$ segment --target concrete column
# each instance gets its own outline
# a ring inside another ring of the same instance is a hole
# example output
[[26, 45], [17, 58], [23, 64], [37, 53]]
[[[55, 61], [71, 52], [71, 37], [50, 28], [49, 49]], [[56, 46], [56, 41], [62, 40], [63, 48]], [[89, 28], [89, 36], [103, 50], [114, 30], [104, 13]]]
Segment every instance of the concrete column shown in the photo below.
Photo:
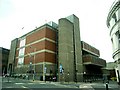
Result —
[[[58, 38], [59, 36], [58, 44], [59, 42], [58, 46], [59, 48], [58, 52], [59, 58], [58, 57], [59, 61], [59, 65], [60, 63], [62, 64], [64, 69], [64, 74], [63, 72], [64, 81], [68, 81], [66, 80], [65, 79], [68, 78], [68, 73], [69, 71], [69, 82], [70, 80], [73, 81], [83, 81], [83, 69], [82, 56], [81, 41], [80, 37], [79, 22], [79, 18], [74, 15], [71, 15], [69, 16], [68, 17], [59, 19]], [[69, 65], [71, 67], [66, 67]]]
[[67, 17], [66, 18], [73, 23], [74, 28], [73, 33], [74, 43], [75, 47], [74, 45], [75, 49], [74, 50], [75, 52], [75, 69], [76, 77], [77, 81], [83, 81], [83, 66], [82, 55], [81, 42], [80, 33], [79, 22], [79, 18], [73, 14], [74, 15], [71, 15]]
[[[58, 56], [59, 62], [58, 66], [60, 67], [60, 64], [62, 64], [63, 70], [63, 74], [60, 74], [60, 69], [58, 73], [59, 73], [59, 81], [67, 81], [65, 82], [70, 81], [74, 81], [74, 56], [73, 54], [75, 53], [72, 53], [74, 49], [73, 48], [73, 23], [72, 23], [68, 20], [65, 18], [61, 18], [63, 19], [59, 19], [59, 26], [58, 30], [59, 28], [58, 36], [59, 40], [58, 41], [58, 48], [59, 46], [58, 50], [59, 48], [58, 52]], [[69, 73], [69, 79], [68, 76], [68, 71]]]
[[17, 38], [11, 41], [10, 53], [9, 54], [8, 67], [7, 72], [13, 73], [15, 68], [15, 64], [16, 60], [15, 62], [16, 58], [16, 51], [18, 40], [18, 38]]

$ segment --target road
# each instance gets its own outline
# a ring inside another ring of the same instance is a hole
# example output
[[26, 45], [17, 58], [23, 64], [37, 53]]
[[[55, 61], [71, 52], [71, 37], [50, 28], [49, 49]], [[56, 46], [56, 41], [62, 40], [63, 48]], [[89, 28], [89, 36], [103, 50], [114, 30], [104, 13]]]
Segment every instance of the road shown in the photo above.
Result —
[[2, 85], [3, 90], [10, 88], [13, 88], [11, 89], [16, 88], [24, 88], [26, 90], [32, 90], [36, 88], [38, 89], [39, 88], [71, 88], [78, 89], [78, 87], [70, 85], [66, 85], [54, 82], [48, 82], [38, 81], [26, 80], [20, 79], [16, 78], [18, 79], [11, 78], [10, 77], [8, 81], [8, 78], [3, 78]]
[[[1, 85], [2, 83], [2, 87], [3, 89], [1, 90], [7, 90], [5, 89], [9, 90], [11, 87], [11, 90], [17, 90], [14, 88], [18, 88], [16, 89], [18, 90], [19, 87], [20, 89], [21, 90], [21, 88], [25, 90], [37, 90], [35, 89], [39, 90], [40, 88], [44, 89], [43, 88], [47, 89], [46, 88], [50, 90], [51, 87], [52, 89], [53, 90], [55, 87], [55, 89], [58, 88], [72, 89], [75, 90], [107, 90], [106, 88], [106, 84], [101, 82], [97, 82], [89, 83], [90, 82], [86, 83], [69, 83], [71, 82], [67, 83], [54, 82], [50, 82], [36, 81], [28, 80], [20, 79], [16, 78], [18, 79], [10, 78], [8, 81], [8, 78], [3, 78], [3, 80], [4, 81], [0, 80], [1, 81], [3, 82], [0, 82]], [[108, 90], [120, 90], [120, 85], [119, 85], [115, 82], [111, 82], [113, 81], [109, 82], [108, 86]]]

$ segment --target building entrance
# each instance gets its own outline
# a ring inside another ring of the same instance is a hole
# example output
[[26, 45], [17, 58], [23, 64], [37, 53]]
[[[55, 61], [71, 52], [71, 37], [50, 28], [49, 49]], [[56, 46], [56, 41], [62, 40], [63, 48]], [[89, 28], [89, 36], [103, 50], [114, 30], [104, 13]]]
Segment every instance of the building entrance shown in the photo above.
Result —
[[86, 65], [85, 68], [84, 78], [84, 82], [88, 82], [91, 81], [89, 82], [100, 80], [102, 79], [102, 71], [100, 66], [92, 65]]

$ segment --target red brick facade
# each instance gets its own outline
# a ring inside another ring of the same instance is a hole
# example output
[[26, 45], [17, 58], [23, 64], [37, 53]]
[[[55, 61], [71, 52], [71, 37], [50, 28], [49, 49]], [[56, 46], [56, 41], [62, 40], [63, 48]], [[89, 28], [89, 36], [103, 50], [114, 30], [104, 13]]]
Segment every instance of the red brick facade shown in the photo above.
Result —
[[[25, 46], [24, 61], [24, 65], [28, 65], [30, 62], [31, 59], [32, 63], [36, 62], [34, 63], [46, 62], [55, 63], [56, 53], [55, 55], [56, 51], [56, 31], [51, 28], [47, 26], [42, 27], [44, 28], [39, 28], [38, 30], [30, 32], [31, 33], [26, 34], [25, 39], [26, 39]], [[16, 67], [18, 62], [18, 61], [17, 57], [19, 56], [20, 40], [18, 42], [16, 53]], [[35, 52], [36, 53], [34, 58], [34, 56], [31, 56], [28, 54], [33, 53]], [[34, 59], [35, 57], [35, 61]]]

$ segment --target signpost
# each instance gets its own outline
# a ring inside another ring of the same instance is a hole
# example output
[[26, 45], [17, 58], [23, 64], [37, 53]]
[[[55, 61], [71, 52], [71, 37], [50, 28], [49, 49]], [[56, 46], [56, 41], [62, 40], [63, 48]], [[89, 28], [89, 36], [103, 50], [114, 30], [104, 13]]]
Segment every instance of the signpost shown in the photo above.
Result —
[[43, 63], [43, 81], [45, 81], [45, 77], [47, 70], [46, 65], [45, 67], [45, 63]]
[[59, 68], [60, 70], [60, 74], [63, 74], [63, 68], [61, 63]]
[[63, 72], [64, 70], [62, 65], [61, 63], [59, 67], [60, 71], [60, 81], [62, 81], [63, 77]]

